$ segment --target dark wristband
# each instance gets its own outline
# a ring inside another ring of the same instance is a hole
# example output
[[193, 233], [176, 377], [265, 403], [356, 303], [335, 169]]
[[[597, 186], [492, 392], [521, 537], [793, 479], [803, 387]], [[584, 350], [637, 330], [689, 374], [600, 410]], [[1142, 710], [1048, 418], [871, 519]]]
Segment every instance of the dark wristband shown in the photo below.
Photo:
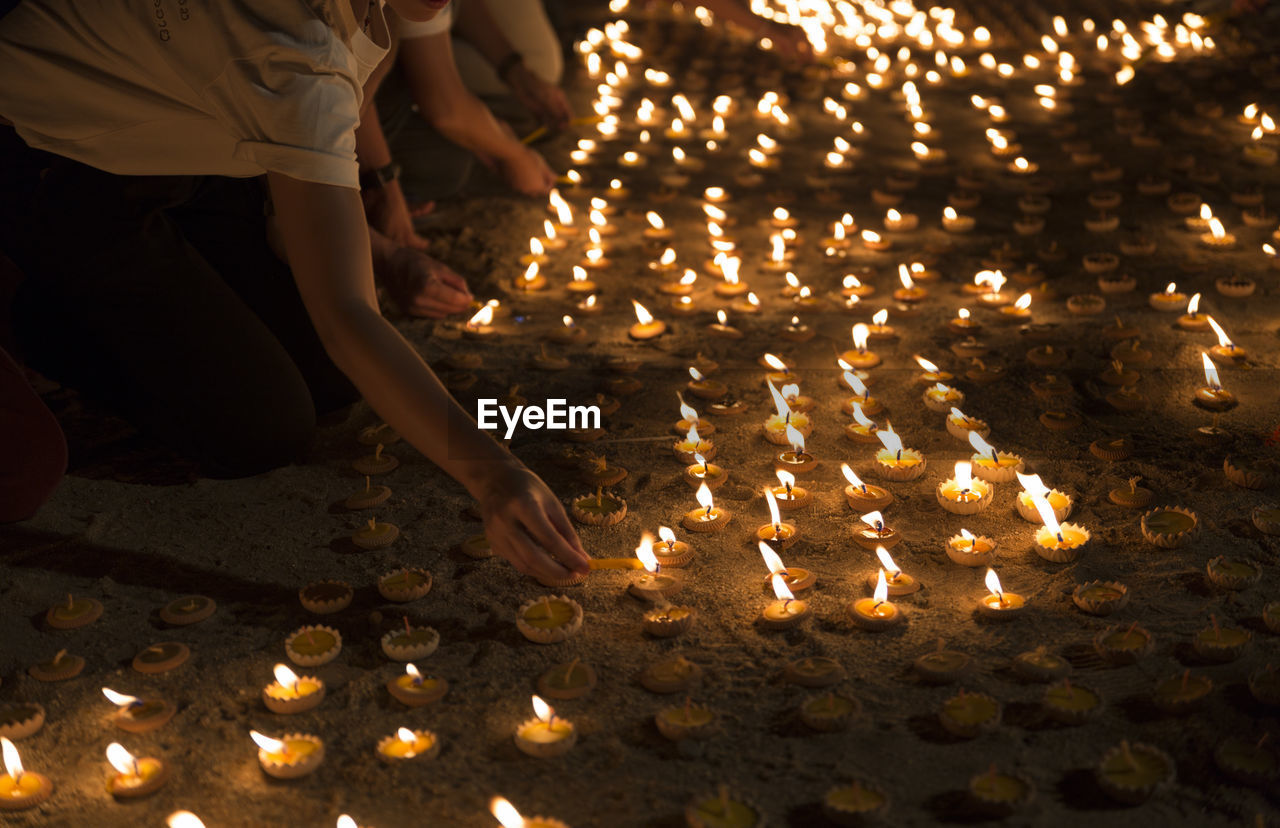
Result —
[[392, 162], [384, 166], [367, 170], [360, 174], [361, 189], [376, 189], [381, 188], [397, 180], [401, 171], [400, 165]]

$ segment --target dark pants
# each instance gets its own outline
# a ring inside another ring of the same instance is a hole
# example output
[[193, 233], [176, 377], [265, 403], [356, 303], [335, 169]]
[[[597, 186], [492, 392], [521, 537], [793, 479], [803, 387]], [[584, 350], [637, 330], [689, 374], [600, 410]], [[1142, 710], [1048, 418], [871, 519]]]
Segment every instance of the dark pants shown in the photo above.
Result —
[[117, 176], [59, 157], [29, 150], [11, 129], [0, 128], [0, 246], [27, 276], [13, 302], [14, 334], [21, 358], [44, 375], [100, 399], [134, 423], [200, 462], [207, 474], [242, 477], [297, 460], [312, 440], [317, 416], [353, 403], [359, 394], [327, 356], [303, 306], [288, 267], [275, 256], [267, 243], [263, 180], [210, 177]]

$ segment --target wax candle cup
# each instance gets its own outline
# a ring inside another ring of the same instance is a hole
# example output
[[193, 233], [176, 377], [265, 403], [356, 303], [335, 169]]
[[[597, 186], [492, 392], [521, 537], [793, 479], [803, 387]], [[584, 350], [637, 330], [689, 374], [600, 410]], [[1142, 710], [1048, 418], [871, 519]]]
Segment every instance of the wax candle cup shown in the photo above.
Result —
[[1198, 526], [1198, 519], [1194, 512], [1182, 507], [1159, 507], [1143, 514], [1140, 523], [1143, 536], [1149, 543], [1164, 548], [1175, 548], [1184, 545]]
[[1066, 659], [1051, 653], [1044, 646], [1035, 650], [1022, 653], [1015, 657], [1012, 662], [1013, 671], [1022, 678], [1029, 681], [1044, 682], [1050, 682], [1067, 676], [1071, 671], [1071, 664]]
[[56, 652], [49, 661], [37, 663], [30, 666], [27, 671], [30, 676], [38, 681], [49, 682], [65, 681], [78, 676], [83, 670], [86, 663], [84, 658], [76, 655], [71, 655], [64, 649]]
[[692, 608], [683, 606], [674, 606], [667, 604], [647, 611], [643, 617], [643, 627], [645, 632], [657, 638], [673, 638], [688, 630], [692, 624], [695, 616]]
[[1166, 678], [1156, 684], [1151, 701], [1163, 712], [1176, 715], [1184, 715], [1201, 706], [1212, 690], [1214, 683], [1208, 675], [1191, 673], [1190, 669]]
[[859, 599], [851, 604], [851, 617], [855, 624], [863, 629], [875, 631], [886, 629], [901, 622], [903, 615], [896, 606], [888, 601], [888, 584], [884, 573], [881, 569], [872, 597]]
[[16, 702], [0, 704], [0, 736], [12, 739], [22, 739], [34, 734], [43, 726], [46, 716], [43, 706], [32, 702]]
[[962, 691], [946, 700], [939, 711], [939, 721], [946, 730], [956, 736], [967, 738], [972, 738], [998, 727], [1001, 721], [1001, 705], [996, 699], [986, 694]]
[[318, 581], [303, 587], [298, 593], [300, 602], [305, 609], [316, 614], [330, 614], [338, 612], [349, 606], [354, 596], [354, 591], [349, 584], [339, 581]]
[[1097, 778], [1100, 786], [1108, 795], [1121, 802], [1129, 804], [1143, 803], [1159, 790], [1171, 784], [1176, 772], [1175, 762], [1167, 753], [1150, 745], [1125, 741], [1105, 753], [1097, 769]]
[[393, 524], [378, 521], [374, 518], [370, 518], [366, 524], [352, 534], [351, 540], [357, 547], [368, 550], [380, 549], [390, 545], [400, 536], [399, 528]]
[[168, 768], [161, 760], [151, 757], [136, 758], [121, 745], [114, 742], [107, 747], [107, 759], [116, 772], [107, 782], [107, 791], [119, 799], [133, 799], [147, 796], [155, 792], [168, 780]]
[[888, 810], [890, 802], [887, 793], [877, 785], [868, 782], [856, 780], [847, 785], [836, 786], [825, 793], [822, 802], [824, 814], [837, 825], [848, 826], [862, 825], [881, 816]]
[[103, 605], [94, 598], [76, 598], [72, 595], [68, 594], [65, 602], [50, 607], [45, 616], [46, 622], [49, 626], [58, 629], [73, 629], [88, 625], [100, 618], [104, 610]]
[[1062, 724], [1077, 725], [1096, 717], [1104, 708], [1103, 697], [1096, 691], [1085, 686], [1073, 683], [1067, 678], [1048, 686], [1040, 704], [1046, 714], [1052, 719]]
[[205, 596], [191, 595], [175, 599], [164, 606], [159, 612], [160, 617], [165, 623], [177, 626], [184, 626], [197, 623], [211, 616], [216, 609], [216, 602], [212, 599]]
[[704, 481], [698, 488], [696, 495], [700, 507], [685, 514], [682, 519], [682, 525], [689, 531], [697, 533], [704, 533], [721, 531], [728, 523], [732, 516], [730, 512], [724, 508], [715, 506], [711, 492], [707, 485]]
[[386, 736], [377, 743], [376, 752], [380, 760], [391, 763], [417, 759], [433, 759], [438, 755], [440, 748], [440, 741], [434, 733], [428, 730], [412, 730], [401, 726], [394, 735]]
[[616, 495], [604, 493], [599, 487], [594, 495], [586, 495], [573, 499], [570, 503], [569, 515], [579, 523], [596, 526], [611, 526], [621, 521], [627, 515], [627, 501]]
[[430, 572], [420, 568], [413, 567], [398, 569], [379, 577], [377, 588], [381, 596], [386, 599], [397, 603], [406, 603], [423, 597], [430, 592], [433, 583], [433, 579]]
[[135, 671], [146, 674], [156, 674], [175, 669], [185, 663], [190, 656], [190, 651], [186, 644], [179, 642], [162, 642], [150, 646], [139, 652], [134, 658], [131, 665]]
[[862, 525], [853, 527], [853, 536], [856, 543], [869, 550], [874, 550], [878, 547], [893, 548], [901, 539], [900, 534], [886, 524], [882, 514], [877, 511], [872, 511], [861, 516]]
[[166, 700], [140, 698], [120, 693], [105, 687], [101, 690], [108, 701], [117, 706], [117, 711], [112, 718], [117, 727], [131, 733], [145, 733], [158, 729], [171, 720], [176, 711], [176, 707]]
[[258, 746], [258, 761], [264, 772], [275, 778], [282, 779], [298, 778], [310, 774], [322, 763], [325, 753], [323, 741], [318, 737], [308, 734], [290, 733], [277, 738], [270, 737], [253, 730], [249, 735]]
[[1027, 778], [1015, 773], [1000, 772], [993, 764], [989, 770], [970, 779], [969, 784], [969, 793], [980, 812], [998, 818], [1007, 816], [1029, 805], [1035, 799], [1035, 787]]
[[565, 823], [557, 819], [543, 816], [526, 817], [521, 815], [511, 803], [501, 797], [494, 797], [490, 803], [490, 811], [499, 822], [503, 828], [569, 828]]
[[1222, 663], [1233, 661], [1242, 655], [1250, 643], [1252, 636], [1250, 632], [1242, 628], [1226, 627], [1221, 626], [1215, 617], [1211, 616], [1211, 625], [1201, 630], [1193, 637], [1192, 646], [1196, 654], [1207, 661]]
[[1022, 613], [1026, 607], [1026, 600], [1020, 595], [1004, 590], [999, 578], [993, 569], [988, 568], [984, 583], [990, 593], [983, 597], [978, 604], [978, 612], [982, 617], [992, 621], [1003, 621], [1008, 620]]
[[1228, 480], [1235, 485], [1245, 489], [1260, 490], [1266, 488], [1272, 480], [1272, 470], [1270, 464], [1266, 461], [1257, 463], [1244, 460], [1228, 455], [1223, 462], [1223, 471]]
[[45, 776], [37, 772], [26, 770], [23, 764], [18, 750], [9, 737], [0, 737], [0, 753], [2, 753], [5, 773], [0, 776], [0, 811], [16, 811], [25, 810], [38, 806], [51, 796], [53, 789], [51, 781]]
[[938, 485], [935, 492], [938, 503], [948, 512], [966, 515], [975, 514], [986, 509], [992, 501], [993, 486], [982, 479], [974, 478], [972, 474], [973, 463], [966, 461], [956, 462], [954, 476]]
[[393, 629], [383, 635], [380, 640], [381, 649], [388, 658], [397, 661], [409, 661], [427, 657], [439, 649], [440, 635], [433, 627], [416, 627], [410, 624], [406, 616], [401, 628]]
[[1153, 636], [1135, 622], [1127, 627], [1121, 626], [1110, 627], [1098, 633], [1094, 640], [1095, 649], [1104, 660], [1110, 663], [1120, 665], [1133, 663], [1150, 653], [1154, 646]]
[[1124, 608], [1129, 602], [1129, 590], [1125, 585], [1118, 582], [1093, 580], [1080, 584], [1072, 593], [1073, 602], [1083, 611], [1091, 615], [1102, 616], [1113, 614]]
[[859, 700], [832, 692], [823, 694], [809, 697], [802, 703], [799, 711], [801, 720], [805, 725], [818, 732], [833, 732], [846, 729], [852, 721], [862, 714], [862, 706]]
[[702, 485], [707, 485], [710, 491], [714, 491], [727, 482], [729, 474], [723, 467], [708, 462], [707, 458], [699, 452], [694, 454], [695, 462], [686, 467], [684, 478], [687, 483], [696, 489]]
[[919, 657], [912, 663], [913, 673], [923, 681], [930, 684], [948, 684], [959, 679], [970, 671], [973, 661], [971, 657], [964, 653], [944, 648], [944, 644], [940, 639], [937, 649]]
[[298, 629], [286, 639], [286, 654], [295, 664], [306, 667], [323, 665], [336, 658], [341, 650], [342, 640], [340, 633], [335, 629], [325, 626], [305, 626]]
[[789, 682], [808, 688], [820, 688], [832, 686], [844, 680], [847, 674], [841, 663], [829, 657], [813, 656], [799, 659], [789, 662], [784, 669], [783, 678]]
[[655, 715], [655, 724], [662, 735], [672, 741], [680, 741], [686, 739], [700, 740], [710, 738], [714, 733], [718, 725], [716, 713], [708, 707], [694, 703], [687, 697], [684, 704], [668, 707], [661, 710]]
[[555, 710], [536, 694], [532, 698], [535, 716], [520, 724], [515, 734], [515, 742], [518, 749], [525, 754], [538, 758], [548, 758], [561, 755], [571, 749], [576, 742], [577, 732], [572, 723], [555, 715]]
[[1219, 770], [1235, 781], [1264, 790], [1269, 789], [1280, 773], [1280, 759], [1267, 743], [1267, 735], [1259, 739], [1232, 737], [1222, 741], [1214, 751], [1214, 760]]
[[1261, 576], [1261, 570], [1259, 566], [1249, 560], [1216, 556], [1210, 559], [1206, 567], [1207, 576], [1211, 585], [1221, 590], [1239, 590], [1244, 589], [1258, 582]]

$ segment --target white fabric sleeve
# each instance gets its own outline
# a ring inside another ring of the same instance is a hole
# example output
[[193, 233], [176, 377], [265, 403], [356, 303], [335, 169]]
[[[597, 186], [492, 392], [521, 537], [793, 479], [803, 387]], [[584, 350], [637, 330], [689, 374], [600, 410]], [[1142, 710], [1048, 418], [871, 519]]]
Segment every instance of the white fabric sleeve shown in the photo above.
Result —
[[216, 116], [237, 139], [233, 157], [256, 164], [266, 171], [281, 173], [297, 179], [352, 188], [359, 188], [354, 131], [358, 123], [362, 91], [352, 78], [319, 68], [301, 52], [291, 61], [234, 61], [205, 92], [216, 109]]
[[401, 39], [413, 39], [448, 32], [453, 27], [454, 7], [452, 3], [443, 9], [431, 20], [420, 22], [407, 20], [397, 16], [396, 31]]

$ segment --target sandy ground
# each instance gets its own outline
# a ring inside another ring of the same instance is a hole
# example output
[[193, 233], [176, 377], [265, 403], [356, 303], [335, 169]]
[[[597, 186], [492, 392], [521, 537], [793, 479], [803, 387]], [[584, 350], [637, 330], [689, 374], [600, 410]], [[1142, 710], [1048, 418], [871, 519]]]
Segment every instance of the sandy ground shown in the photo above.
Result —
[[[1212, 752], [1223, 736], [1277, 734], [1277, 713], [1252, 700], [1245, 679], [1280, 653], [1259, 616], [1278, 593], [1277, 542], [1252, 526], [1249, 511], [1277, 495], [1234, 487], [1222, 474], [1223, 456], [1276, 460], [1265, 438], [1278, 425], [1275, 273], [1258, 251], [1275, 227], [1246, 228], [1228, 195], [1255, 185], [1273, 191], [1276, 176], [1239, 160], [1249, 130], [1233, 119], [1257, 85], [1242, 57], [1145, 66], [1122, 96], [1164, 146], [1135, 150], [1095, 91], [1112, 88], [1103, 72], [1059, 93], [1076, 111], [1049, 117], [1036, 106], [1027, 77], [996, 88], [984, 74], [924, 89], [924, 102], [953, 162], [924, 172], [900, 208], [920, 215], [920, 231], [892, 234], [894, 250], [825, 261], [816, 242], [847, 209], [863, 228], [880, 229], [883, 210], [869, 199], [889, 171], [909, 169], [901, 102], [876, 92], [853, 108], [872, 134], [833, 205], [818, 204], [804, 180], [839, 129], [791, 74], [783, 78], [804, 133], [785, 142], [783, 169], [754, 191], [733, 185], [744, 147], [760, 128], [733, 121], [734, 142], [673, 201], [657, 203], [651, 173], [623, 175], [635, 192], [618, 206], [615, 266], [597, 277], [604, 313], [580, 320], [595, 342], [549, 350], [573, 359], [570, 371], [540, 372], [527, 363], [573, 301], [563, 289], [580, 245], [552, 258], [549, 292], [523, 297], [508, 290], [527, 237], [541, 229], [542, 205], [488, 197], [443, 210], [426, 224], [437, 253], [510, 310], [492, 341], [460, 340], [456, 323], [403, 322], [402, 329], [432, 363], [450, 354], [479, 354], [478, 383], [460, 397], [501, 396], [515, 383], [525, 397], [589, 401], [609, 380], [603, 360], [622, 355], [644, 360], [642, 391], [625, 398], [597, 449], [631, 472], [614, 490], [629, 501], [622, 523], [580, 532], [593, 556], [629, 556], [641, 533], [668, 524], [697, 549], [677, 602], [697, 610], [693, 630], [671, 641], [642, 634], [643, 605], [625, 593], [629, 573], [602, 572], [568, 591], [586, 612], [580, 635], [545, 647], [524, 641], [513, 622], [520, 602], [549, 592], [499, 560], [470, 560], [455, 549], [481, 527], [466, 516], [467, 494], [403, 443], [387, 449], [402, 465], [380, 479], [394, 494], [376, 515], [401, 527], [402, 537], [385, 551], [361, 552], [347, 539], [364, 519], [341, 504], [363, 482], [349, 464], [365, 452], [354, 436], [377, 417], [363, 405], [324, 429], [311, 461], [244, 481], [205, 480], [131, 439], [79, 441], [76, 468], [36, 519], [0, 531], [0, 702], [39, 702], [49, 713], [43, 730], [20, 743], [27, 768], [48, 774], [57, 788], [45, 806], [3, 819], [18, 826], [159, 825], [172, 809], [191, 808], [211, 826], [328, 825], [345, 811], [365, 825], [492, 826], [487, 799], [504, 794], [526, 814], [554, 815], [574, 826], [679, 826], [688, 800], [723, 785], [756, 803], [772, 825], [824, 825], [818, 804], [827, 788], [855, 777], [879, 783], [892, 797], [890, 818], [905, 824], [979, 821], [966, 798], [968, 779], [994, 763], [1032, 779], [1038, 796], [1011, 824], [1228, 825], [1275, 819], [1275, 797], [1230, 782], [1214, 767]], [[842, 497], [841, 461], [876, 483], [871, 448], [847, 441], [835, 352], [849, 348], [849, 325], [890, 304], [897, 263], [929, 257], [941, 274], [916, 318], [889, 317], [901, 337], [871, 346], [885, 358], [871, 385], [905, 442], [930, 458], [921, 480], [886, 484], [897, 498], [886, 518], [904, 537], [892, 555], [924, 588], [899, 602], [906, 624], [871, 634], [848, 623], [848, 603], [865, 595], [874, 557], [850, 541], [858, 519]], [[1086, 554], [1073, 564], [1050, 564], [1029, 553], [1034, 527], [1012, 511], [1017, 484], [999, 484], [990, 510], [967, 519], [942, 512], [932, 491], [969, 452], [920, 401], [916, 352], [961, 375], [945, 325], [966, 303], [1007, 376], [986, 387], [960, 378], [967, 413], [990, 422], [992, 438], [1077, 502], [1071, 519], [1094, 532]], [[766, 633], [753, 623], [766, 602], [765, 569], [749, 535], [767, 519], [759, 488], [770, 480], [773, 454], [758, 428], [771, 409], [755, 359], [767, 350], [792, 358], [816, 407], [809, 449], [824, 465], [806, 481], [814, 502], [791, 517], [805, 535], [783, 558], [819, 573], [810, 624], [787, 633]], [[675, 229], [680, 263], [701, 270], [706, 250], [697, 193], [711, 184], [727, 185], [746, 278], [765, 306], [759, 317], [733, 316], [744, 340], [711, 339], [705, 329], [720, 303], [700, 276], [695, 316], [675, 317], [644, 265], [655, 252], [640, 241], [644, 210], [656, 207]], [[1035, 301], [1034, 321], [1056, 325], [1048, 342], [1065, 350], [1081, 427], [1059, 434], [1040, 426], [1025, 337], [959, 292], [996, 245], [1024, 263], [1051, 239], [1066, 249], [1064, 261], [1042, 263], [1053, 297]], [[719, 459], [733, 477], [716, 499], [736, 516], [723, 534], [696, 536], [678, 528], [679, 516], [696, 505], [667, 441], [690, 360], [700, 353], [721, 363], [718, 377], [751, 408], [740, 418], [714, 418]], [[1182, 332], [1145, 300], [1171, 280], [1194, 293], [1251, 357], [1221, 376], [1240, 404], [1220, 420], [1233, 442], [1209, 449], [1190, 439], [1212, 417], [1190, 404], [1212, 334]], [[339, 628], [346, 643], [339, 659], [314, 671], [329, 687], [320, 709], [290, 718], [269, 713], [258, 699], [291, 629], [319, 621]], [[574, 657], [595, 666], [600, 685], [586, 698], [556, 704], [580, 739], [565, 757], [539, 761], [518, 753], [511, 739], [542, 671]], [[987, 120], [967, 103], [970, 93], [999, 94], [1054, 203], [1043, 235], [1022, 238], [1009, 231], [1022, 185], [1003, 174], [982, 145]], [[972, 741], [952, 737], [938, 724], [937, 709], [958, 688], [924, 685], [908, 668], [939, 641], [974, 658], [975, 670], [957, 685], [1003, 702], [1003, 726]], [[685, 698], [651, 695], [636, 680], [645, 665], [678, 652], [705, 670], [691, 698], [719, 713], [719, 731], [706, 742], [669, 743], [654, 728], [654, 713]], [[1108, 704], [1102, 716], [1077, 728], [1050, 724], [1038, 707], [1044, 688], [1013, 675], [1010, 658], [1038, 646], [1064, 655]], [[405, 615], [440, 631], [442, 646], [419, 667], [452, 683], [442, 702], [411, 711], [391, 699], [382, 685], [402, 670], [379, 652], [378, 635]], [[1140, 807], [1117, 806], [1098, 789], [1092, 768], [1121, 738], [1160, 746], [1177, 760], [1177, 784]], [[800, 346], [775, 336], [794, 312], [777, 275], [757, 271], [768, 244], [763, 221], [784, 196], [801, 223], [796, 271], [826, 304], [801, 316], [819, 335]], [[844, 733], [816, 734], [798, 720], [797, 706], [815, 692], [782, 681], [787, 662], [816, 654], [839, 659], [849, 676], [835, 689], [862, 702], [864, 714]], [[963, 526], [1000, 541], [999, 576], [1031, 606], [1012, 623], [991, 626], [974, 618], [984, 572], [951, 564], [941, 544]], [[1138, 289], [1107, 297], [1107, 312], [1087, 319], [1066, 313], [1066, 296], [1099, 291], [1080, 259], [1139, 229], [1159, 243], [1151, 258], [1122, 258]], [[748, 63], [714, 37], [686, 27], [635, 32], [639, 44], [666, 43], [654, 65], [678, 71], [697, 52], [714, 57], [704, 100], [741, 70], [747, 108], [759, 93]], [[1106, 493], [1138, 474], [1161, 503], [1194, 509], [1202, 525], [1189, 546], [1165, 552], [1141, 540], [1137, 512], [1110, 504]], [[1120, 414], [1103, 399], [1111, 343], [1099, 335], [1118, 313], [1155, 355], [1138, 382], [1147, 410]], [[1159, 197], [1139, 196], [1134, 183], [1150, 173], [1207, 199], [1240, 242], [1233, 252], [1206, 252]], [[249, 729], [322, 735], [328, 756], [314, 776], [283, 784], [262, 775]], [[173, 777], [153, 798], [121, 804], [106, 793], [105, 745], [114, 740], [169, 763]], [[99, 687], [171, 699], [180, 711], [162, 730], [140, 737], [116, 731]], [[980, 169], [987, 178], [974, 234], [948, 236], [936, 224], [960, 166]], [[1104, 626], [1137, 622], [1155, 634], [1155, 652], [1134, 666], [1105, 667], [1089, 643]], [[523, 431], [512, 447], [566, 499], [589, 490], [555, 461], [564, 435]], [[1200, 711], [1177, 718], [1150, 703], [1156, 681], [1190, 668], [1216, 684]], [[375, 757], [375, 743], [402, 725], [434, 730], [444, 745], [437, 759], [390, 768]], [[1188, 644], [1211, 618], [1254, 633], [1245, 655], [1228, 665], [1201, 663]], [[374, 590], [378, 576], [406, 563], [430, 568], [436, 585], [424, 600], [391, 607]], [[1133, 600], [1113, 618], [1085, 616], [1070, 601], [1074, 586], [1095, 578], [1126, 583]], [[345, 579], [357, 592], [351, 608], [320, 620], [299, 606], [297, 589], [316, 579]], [[1263, 569], [1260, 583], [1235, 594], [1209, 588], [1204, 565], [1217, 554], [1251, 560]], [[69, 592], [101, 600], [105, 616], [78, 631], [50, 630], [42, 616]], [[167, 639], [189, 644], [192, 659], [169, 674], [143, 677], [128, 666], [138, 650]], [[193, 592], [217, 599], [216, 615], [192, 627], [168, 628], [156, 613], [168, 600]], [[1082, 227], [1092, 189], [1122, 192], [1121, 231], [1095, 235]], [[1119, 183], [1094, 185], [1061, 145], [1082, 138], [1125, 173]], [[857, 265], [871, 267], [876, 293], [851, 315], [826, 298]], [[38, 683], [25, 670], [63, 648], [88, 660], [83, 675], [61, 684]], [[648, 345], [627, 339], [633, 297], [670, 323], [670, 332]], [[1129, 435], [1134, 456], [1108, 464], [1086, 450], [1093, 439]], [[1236, 272], [1259, 283], [1249, 300], [1219, 296], [1213, 279]], [[1221, 182], [1197, 182], [1168, 164], [1188, 152]], [[995, 30], [1000, 45], [1031, 42], [1017, 15]], [[584, 169], [596, 185], [614, 174], [608, 160]], [[1217, 99], [1226, 114], [1196, 115], [1194, 102]], [[572, 142], [559, 140], [547, 152], [560, 165]], [[821, 92], [837, 96], [842, 81], [826, 79]]]

